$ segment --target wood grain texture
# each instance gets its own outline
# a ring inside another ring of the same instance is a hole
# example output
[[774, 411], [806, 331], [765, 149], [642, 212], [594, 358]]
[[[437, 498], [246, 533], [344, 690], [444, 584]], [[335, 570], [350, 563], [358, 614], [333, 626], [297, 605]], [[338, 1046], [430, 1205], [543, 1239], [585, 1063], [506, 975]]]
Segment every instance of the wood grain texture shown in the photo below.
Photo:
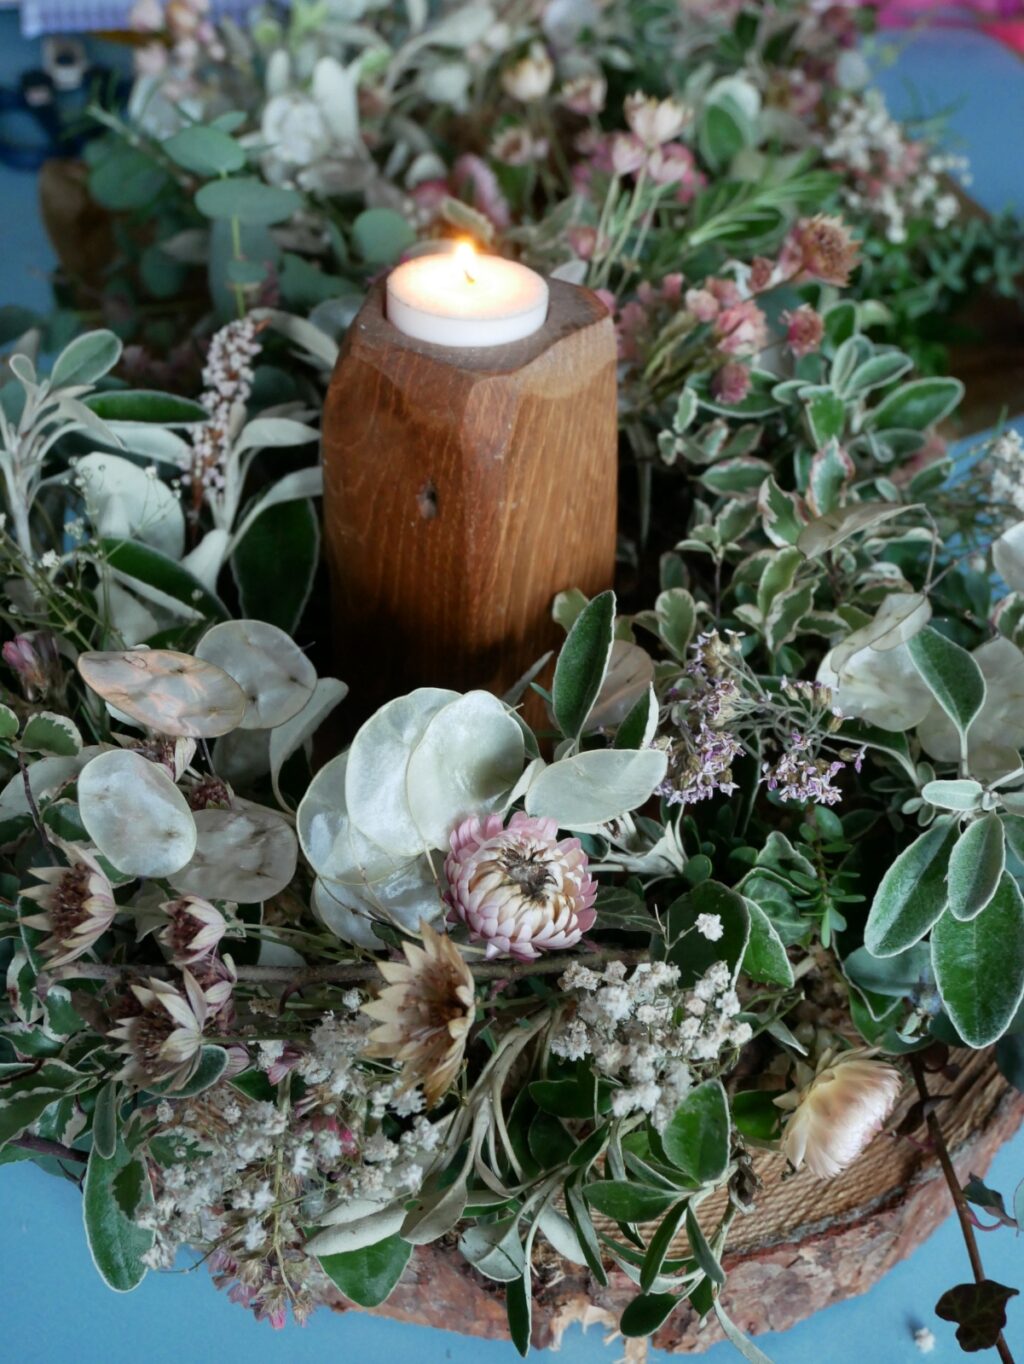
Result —
[[[920, 1145], [881, 1133], [857, 1162], [835, 1180], [822, 1183], [806, 1170], [793, 1174], [782, 1157], [766, 1154], [755, 1158], [755, 1168], [763, 1184], [754, 1213], [734, 1221], [725, 1258], [728, 1280], [723, 1300], [733, 1320], [749, 1334], [786, 1330], [816, 1311], [866, 1291], [893, 1266], [922, 1244], [952, 1212], [952, 1202], [934, 1156]], [[508, 1337], [501, 1286], [484, 1278], [463, 1260], [450, 1240], [417, 1248], [398, 1287], [376, 1314], [490, 1338]], [[970, 1171], [983, 1176], [997, 1151], [1015, 1133], [1024, 1117], [1024, 1096], [1008, 1087], [990, 1053], [957, 1052], [952, 1056], [963, 1067], [952, 1097], [937, 1110], [957, 1171], [965, 1182]], [[613, 1327], [636, 1290], [621, 1273], [610, 1273], [607, 1287], [600, 1286], [584, 1268], [557, 1260], [541, 1237], [537, 1240], [532, 1342], [541, 1349], [557, 1344], [566, 1328], [577, 1323]], [[692, 1310], [682, 1306], [655, 1335], [653, 1344], [669, 1352], [699, 1353], [723, 1338], [714, 1320], [701, 1324]], [[701, 1222], [710, 1227], [725, 1201], [720, 1195], [702, 1209]], [[889, 1128], [897, 1125], [915, 1099], [909, 1083]], [[331, 1301], [337, 1311], [348, 1310], [340, 1294]], [[957, 1265], [950, 1265], [950, 1283], [956, 1279]]]
[[423, 685], [505, 692], [560, 636], [549, 614], [555, 593], [574, 586], [591, 595], [611, 585], [614, 574], [617, 486], [616, 348], [612, 321], [600, 301], [588, 291], [552, 280], [549, 320], [537, 335], [505, 347], [465, 350], [428, 345], [404, 336], [385, 320], [383, 283], [374, 287], [350, 331], [330, 386], [324, 414], [324, 545], [331, 577], [337, 666], [351, 686], [355, 707], [363, 713], [386, 699]]

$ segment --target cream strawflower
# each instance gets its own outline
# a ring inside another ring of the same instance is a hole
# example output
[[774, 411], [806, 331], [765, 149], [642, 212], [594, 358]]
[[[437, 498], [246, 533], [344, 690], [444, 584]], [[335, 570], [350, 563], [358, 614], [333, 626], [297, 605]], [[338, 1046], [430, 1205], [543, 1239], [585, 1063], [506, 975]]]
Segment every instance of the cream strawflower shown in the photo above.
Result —
[[552, 61], [543, 45], [535, 42], [531, 46], [528, 54], [505, 70], [501, 79], [504, 90], [512, 97], [524, 103], [534, 102], [545, 97], [551, 87], [555, 72]]
[[171, 1089], [178, 1089], [190, 1079], [199, 1061], [203, 1044], [203, 1031], [210, 1012], [209, 1000], [192, 974], [185, 969], [182, 973], [183, 994], [173, 982], [151, 978], [147, 986], [132, 985], [132, 990], [141, 1008], [139, 1012], [123, 1019], [108, 1035], [122, 1043], [117, 1050], [129, 1058], [118, 1076], [142, 1087], [155, 1083], [169, 1085]]
[[451, 1087], [462, 1065], [467, 1038], [475, 1016], [475, 985], [469, 968], [449, 936], [437, 933], [425, 920], [420, 923], [422, 946], [409, 942], [403, 944], [406, 963], [381, 961], [377, 964], [386, 984], [375, 999], [363, 1005], [361, 1010], [379, 1023], [369, 1035], [368, 1056], [393, 1060], [402, 1066], [401, 1094], [422, 1085], [428, 1107], [433, 1107]]
[[836, 1053], [826, 1050], [814, 1071], [802, 1063], [797, 1064], [798, 1087], [775, 1100], [776, 1105], [788, 1111], [780, 1148], [796, 1170], [805, 1164], [818, 1178], [832, 1179], [844, 1170], [860, 1155], [890, 1116], [903, 1086], [903, 1077], [893, 1066], [875, 1059], [870, 1051], [861, 1049]]
[[27, 926], [48, 931], [50, 936], [39, 945], [39, 950], [51, 957], [50, 964], [56, 966], [70, 962], [82, 956], [112, 924], [118, 910], [111, 885], [93, 851], [55, 839], [50, 839], [68, 860], [68, 867], [33, 868], [30, 873], [44, 883], [21, 892], [24, 897], [36, 901], [42, 911], [22, 919]]
[[636, 92], [626, 98], [624, 106], [626, 120], [631, 130], [649, 149], [673, 140], [686, 125], [693, 113], [686, 106], [671, 98], [658, 99]]
[[198, 896], [186, 895], [172, 901], [164, 902], [160, 907], [167, 917], [167, 923], [158, 936], [163, 945], [170, 951], [172, 961], [178, 966], [191, 966], [210, 954], [221, 940], [227, 928], [227, 924], [222, 914], [211, 904]]
[[509, 955], [531, 961], [544, 951], [574, 946], [594, 922], [597, 885], [589, 872], [588, 861], [578, 838], [558, 839], [557, 821], [515, 813], [505, 829], [500, 815], [464, 820], [450, 836], [451, 849], [445, 863], [451, 919], [466, 923], [472, 939], [486, 942], [486, 957]]

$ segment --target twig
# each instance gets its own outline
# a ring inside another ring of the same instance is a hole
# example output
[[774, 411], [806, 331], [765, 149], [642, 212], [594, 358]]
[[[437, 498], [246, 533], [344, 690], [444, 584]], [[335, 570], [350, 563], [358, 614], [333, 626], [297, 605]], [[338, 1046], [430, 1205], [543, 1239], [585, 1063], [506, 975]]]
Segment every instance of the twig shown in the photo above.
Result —
[[58, 1142], [45, 1139], [29, 1134], [25, 1134], [12, 1140], [11, 1145], [60, 1160], [73, 1161], [83, 1163], [88, 1163], [88, 1155], [82, 1152]]
[[41, 816], [31, 784], [29, 772], [22, 753], [18, 751], [16, 755], [22, 779], [27, 804], [35, 829], [48, 853], [52, 856], [53, 852], [52, 844]]
[[[918, 1054], [910, 1054], [910, 1063], [920, 1098], [924, 1107], [927, 1129], [952, 1198], [976, 1284], [981, 1284], [986, 1278], [967, 1201], [955, 1169], [936, 1113], [929, 1103], [930, 1098], [923, 1064]], [[1003, 1364], [1014, 1364], [1014, 1358], [1001, 1332], [995, 1343], [995, 1347]]]
[[[572, 962], [593, 967], [612, 961], [633, 965], [649, 960], [649, 950], [609, 947], [576, 955], [558, 954], [532, 961], [508, 961], [468, 963], [476, 981], [508, 980], [526, 976], [561, 974]], [[239, 982], [288, 985], [295, 989], [314, 984], [347, 984], [375, 980], [379, 975], [376, 961], [302, 968], [286, 966], [241, 966], [236, 969]], [[151, 976], [163, 979], [174, 978], [177, 973], [165, 965], [128, 965], [118, 966], [78, 961], [45, 971], [46, 979], [53, 982], [70, 979], [121, 980], [127, 977]]]

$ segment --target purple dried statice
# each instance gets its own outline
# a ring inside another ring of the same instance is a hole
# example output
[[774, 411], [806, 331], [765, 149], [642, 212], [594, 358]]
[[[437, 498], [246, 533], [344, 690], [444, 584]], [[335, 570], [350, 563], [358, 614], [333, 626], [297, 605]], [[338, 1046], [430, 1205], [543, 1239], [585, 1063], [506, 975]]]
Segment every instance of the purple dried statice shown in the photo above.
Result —
[[810, 756], [809, 740], [794, 730], [791, 735], [791, 747], [774, 763], [762, 763], [762, 779], [770, 790], [777, 792], [781, 800], [788, 802], [801, 802], [812, 801], [818, 804], [831, 806], [841, 802], [842, 791], [833, 784], [833, 778], [847, 765], [842, 761]]

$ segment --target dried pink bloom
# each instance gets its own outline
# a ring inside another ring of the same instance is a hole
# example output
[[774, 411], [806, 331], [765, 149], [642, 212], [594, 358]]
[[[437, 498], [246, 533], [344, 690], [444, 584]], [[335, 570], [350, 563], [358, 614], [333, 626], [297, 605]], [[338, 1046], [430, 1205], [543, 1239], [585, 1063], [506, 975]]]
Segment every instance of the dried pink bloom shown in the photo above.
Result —
[[611, 140], [610, 152], [612, 169], [617, 176], [626, 176], [639, 171], [646, 161], [646, 152], [643, 142], [633, 134], [618, 133]]
[[118, 911], [111, 884], [92, 850], [51, 838], [69, 862], [67, 867], [32, 868], [30, 873], [44, 884], [22, 890], [23, 897], [35, 901], [40, 907], [40, 912], [23, 918], [21, 922], [30, 927], [48, 931], [50, 936], [40, 944], [38, 950], [50, 957], [50, 965], [57, 966], [79, 959], [111, 926]]
[[520, 126], [513, 126], [505, 129], [493, 139], [490, 151], [493, 158], [499, 162], [510, 166], [521, 167], [543, 160], [548, 155], [548, 139], [536, 137], [527, 128]]
[[128, 1058], [118, 1076], [143, 1087], [156, 1083], [167, 1084], [173, 1089], [183, 1086], [194, 1072], [202, 1052], [203, 1031], [209, 1016], [209, 1003], [198, 983], [189, 970], [182, 971], [183, 994], [173, 982], [151, 978], [147, 986], [135, 985], [131, 987], [141, 1010], [121, 1021], [108, 1035], [121, 1043], [117, 1050]]
[[657, 99], [637, 92], [625, 98], [624, 109], [627, 123], [631, 130], [648, 149], [671, 141], [680, 133], [692, 116], [692, 110], [673, 98]]
[[819, 350], [824, 334], [824, 323], [820, 313], [805, 303], [792, 312], [782, 312], [782, 320], [787, 326], [787, 345], [794, 356], [800, 357]]
[[716, 372], [711, 381], [712, 395], [725, 405], [734, 405], [742, 401], [748, 394], [751, 384], [749, 369], [741, 363], [729, 362]]
[[678, 184], [692, 186], [696, 172], [695, 158], [691, 150], [682, 143], [671, 142], [666, 145], [655, 147], [650, 153], [647, 163], [648, 174], [654, 183], [662, 185]]
[[902, 1076], [894, 1067], [874, 1059], [870, 1051], [854, 1050], [835, 1054], [827, 1051], [814, 1070], [798, 1062], [798, 1087], [774, 1101], [788, 1113], [782, 1139], [782, 1151], [797, 1170], [805, 1163], [818, 1178], [831, 1179], [841, 1173], [860, 1155], [890, 1116], [903, 1085]]
[[32, 702], [60, 692], [62, 685], [62, 672], [56, 637], [45, 631], [20, 634], [3, 644], [1, 652], [4, 661], [18, 676], [25, 699]]
[[719, 351], [730, 356], [753, 355], [763, 349], [768, 341], [768, 331], [766, 317], [756, 303], [749, 299], [724, 308], [718, 314], [715, 320], [715, 334]]
[[698, 322], [706, 324], [713, 321], [719, 312], [719, 304], [713, 293], [706, 288], [687, 289], [684, 301], [687, 308], [694, 316]]
[[459, 157], [454, 164], [451, 174], [452, 191], [486, 216], [498, 229], [503, 230], [510, 226], [511, 216], [508, 204], [493, 170], [484, 160], [474, 154], [468, 153]]
[[801, 219], [790, 232], [780, 256], [780, 264], [786, 276], [797, 281], [813, 279], [840, 287], [848, 285], [850, 275], [859, 258], [859, 245], [841, 219], [820, 214], [810, 219]]
[[515, 813], [505, 829], [501, 815], [468, 818], [453, 831], [445, 867], [451, 920], [466, 923], [472, 939], [485, 941], [487, 958], [506, 954], [532, 961], [544, 951], [572, 947], [594, 923], [597, 884], [589, 873], [588, 860], [577, 838], [558, 839], [557, 821]]
[[168, 922], [158, 935], [160, 941], [171, 952], [171, 960], [178, 966], [191, 966], [212, 953], [225, 933], [227, 925], [223, 915], [212, 904], [194, 895], [185, 895], [175, 900], [163, 903], [160, 907], [167, 916]]
[[757, 256], [752, 260], [748, 277], [748, 286], [752, 294], [761, 292], [768, 288], [773, 281], [776, 268], [775, 263], [766, 257]]
[[589, 261], [594, 255], [599, 245], [599, 236], [596, 228], [585, 225], [574, 225], [567, 230], [566, 237], [571, 248], [580, 259]]
[[770, 791], [776, 791], [782, 801], [791, 802], [812, 801], [817, 804], [831, 806], [841, 802], [843, 792], [833, 784], [833, 779], [845, 766], [844, 762], [810, 755], [808, 738], [795, 731], [791, 735], [791, 748], [774, 763], [764, 762], [762, 766], [762, 779]]

